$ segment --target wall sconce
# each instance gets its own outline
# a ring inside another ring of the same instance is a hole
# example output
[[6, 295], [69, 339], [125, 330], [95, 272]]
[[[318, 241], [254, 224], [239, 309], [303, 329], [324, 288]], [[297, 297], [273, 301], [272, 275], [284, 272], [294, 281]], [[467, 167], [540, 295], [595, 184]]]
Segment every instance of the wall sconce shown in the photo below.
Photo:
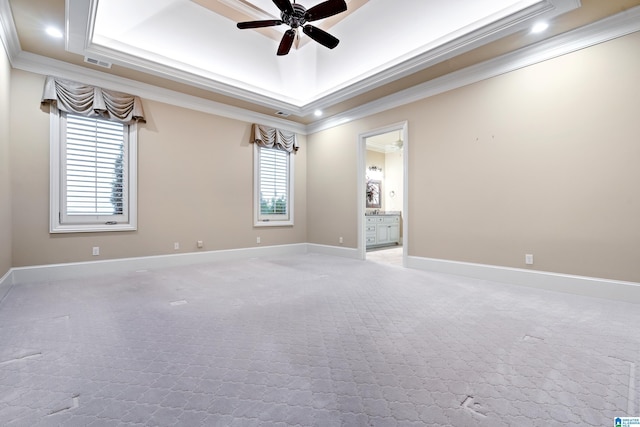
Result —
[[381, 180], [383, 177], [383, 172], [382, 168], [374, 165], [368, 167], [368, 174], [367, 178], [370, 179]]

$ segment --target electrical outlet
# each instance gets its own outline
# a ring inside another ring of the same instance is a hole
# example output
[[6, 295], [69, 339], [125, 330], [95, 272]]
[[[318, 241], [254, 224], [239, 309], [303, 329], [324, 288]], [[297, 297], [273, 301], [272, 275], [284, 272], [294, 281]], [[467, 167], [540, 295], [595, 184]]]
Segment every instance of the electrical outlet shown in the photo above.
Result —
[[533, 265], [534, 261], [533, 260], [533, 254], [526, 254], [525, 257], [525, 264], [529, 265]]
[[179, 250], [180, 248], [179, 242], [174, 242], [174, 250]]
[[99, 256], [100, 254], [100, 248], [98, 247], [93, 247], [92, 251], [92, 255], [95, 256]]
[[343, 237], [341, 237], [343, 236], [339, 237], [339, 243], [342, 244], [343, 244]]
[[198, 240], [197, 243], [197, 247], [199, 248], [203, 248], [204, 245], [202, 240]]
[[261, 238], [259, 237], [256, 238], [256, 243], [259, 244], [261, 243]]

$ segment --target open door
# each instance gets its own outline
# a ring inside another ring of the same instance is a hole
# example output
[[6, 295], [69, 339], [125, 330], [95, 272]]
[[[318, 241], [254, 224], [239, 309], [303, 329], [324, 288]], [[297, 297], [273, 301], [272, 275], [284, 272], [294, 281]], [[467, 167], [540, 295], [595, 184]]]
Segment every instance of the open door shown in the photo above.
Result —
[[408, 122], [403, 122], [376, 129], [359, 135], [358, 158], [358, 247], [361, 259], [368, 259], [367, 253], [372, 259], [399, 265], [406, 266], [408, 235], [408, 200], [407, 196], [408, 156]]

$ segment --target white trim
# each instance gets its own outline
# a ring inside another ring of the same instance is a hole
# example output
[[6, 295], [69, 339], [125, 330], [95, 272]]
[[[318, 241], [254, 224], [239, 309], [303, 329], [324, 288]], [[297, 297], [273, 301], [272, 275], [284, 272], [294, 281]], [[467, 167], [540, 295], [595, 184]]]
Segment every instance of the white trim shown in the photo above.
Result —
[[430, 97], [503, 74], [548, 60], [640, 31], [640, 6], [638, 6], [610, 17], [518, 50], [451, 73], [381, 98], [308, 125], [306, 131], [310, 134], [325, 130]]
[[294, 167], [295, 159], [295, 152], [287, 152], [287, 175], [288, 179], [287, 186], [287, 209], [288, 211], [286, 215], [273, 215], [273, 219], [268, 220], [264, 219], [260, 220], [260, 183], [259, 152], [263, 148], [254, 143], [253, 158], [253, 172], [254, 176], [253, 185], [254, 227], [285, 227], [294, 225], [294, 215], [295, 171]]
[[145, 99], [185, 108], [232, 119], [253, 123], [258, 123], [306, 135], [306, 126], [292, 121], [283, 119], [214, 101], [155, 86], [145, 83], [117, 76], [100, 71], [64, 62], [22, 51], [19, 55], [15, 55], [12, 64], [14, 68], [42, 75], [51, 75], [109, 89], [133, 94]]
[[51, 106], [49, 111], [50, 123], [50, 182], [49, 233], [103, 232], [133, 231], [137, 230], [137, 173], [138, 163], [137, 159], [138, 145], [138, 125], [134, 123], [127, 126], [127, 188], [127, 209], [128, 213], [126, 222], [111, 225], [95, 222], [68, 224], [63, 223], [64, 216], [62, 207], [63, 203], [61, 199], [62, 181], [64, 175], [62, 153], [63, 145], [62, 141], [63, 137], [61, 121], [64, 117], [55, 106]]
[[306, 113], [318, 109], [323, 109], [401, 78], [433, 66], [482, 46], [520, 31], [525, 31], [534, 20], [550, 20], [564, 13], [571, 11], [580, 7], [580, 0], [542, 0], [524, 9], [510, 14], [504, 18], [489, 24], [477, 30], [466, 34], [461, 30], [448, 41], [442, 44], [439, 40], [432, 43], [433, 48], [427, 48], [423, 53], [413, 56], [412, 52], [395, 61], [395, 65], [391, 66], [383, 65], [380, 71], [365, 78], [357, 77], [350, 82], [343, 84], [339, 90], [335, 90], [330, 94], [311, 102], [303, 107]]
[[[490, 18], [485, 19], [486, 24], [474, 30], [463, 28], [420, 48], [418, 54], [414, 51], [384, 63], [372, 70], [332, 87], [321, 93], [316, 93], [309, 99], [296, 98], [295, 94], [278, 93], [243, 81], [234, 80], [233, 76], [211, 73], [178, 61], [148, 52], [128, 53], [136, 49], [126, 45], [122, 49], [105, 47], [106, 43], [93, 34], [97, 0], [67, 0], [66, 17], [70, 41], [67, 45], [67, 50], [80, 55], [93, 57], [161, 77], [169, 76], [173, 80], [265, 106], [293, 112], [300, 116], [307, 116], [317, 109], [322, 109], [423, 69], [527, 28], [535, 18], [548, 20], [579, 7], [580, 0], [538, 0], [520, 10], [521, 5], [509, 8], [506, 16], [494, 22], [487, 22]], [[88, 9], [85, 3], [91, 3]]]
[[365, 226], [364, 222], [366, 207], [365, 198], [366, 154], [366, 139], [370, 137], [386, 133], [398, 131], [402, 131], [403, 149], [403, 210], [402, 214], [403, 224], [403, 231], [402, 236], [403, 246], [403, 266], [407, 265], [409, 235], [408, 198], [409, 184], [408, 175], [409, 161], [409, 150], [408, 121], [403, 121], [372, 130], [359, 134], [358, 138], [357, 149], [357, 224], [358, 229], [357, 236], [359, 259], [366, 259], [366, 236], [364, 230]]
[[407, 260], [407, 267], [425, 271], [461, 276], [475, 279], [543, 289], [553, 291], [634, 303], [640, 303], [640, 283], [547, 272], [455, 261], [410, 256]]
[[304, 243], [255, 247], [224, 250], [163, 255], [83, 262], [43, 265], [12, 268], [0, 281], [0, 299], [5, 286], [7, 290], [15, 284], [61, 280], [105, 274], [132, 272], [142, 270], [191, 265], [214, 262], [235, 260], [269, 256], [283, 256], [296, 254], [315, 253], [358, 260], [358, 254], [356, 249]]
[[267, 256], [277, 256], [307, 253], [307, 244], [296, 244], [245, 248], [225, 250], [187, 253], [96, 261], [21, 267], [13, 268], [13, 283], [16, 284], [68, 279], [96, 275], [118, 273], [160, 268], [191, 265], [203, 263], [244, 259]]
[[10, 4], [8, 0], [0, 0], [0, 40], [4, 46], [10, 62], [13, 67], [13, 59], [21, 52], [21, 48]]
[[[5, 45], [12, 67], [42, 75], [53, 75], [94, 85], [134, 94], [147, 99], [250, 123], [259, 123], [288, 130], [305, 135], [318, 132], [451, 90], [557, 57], [636, 32], [640, 30], [640, 5], [599, 21], [540, 42], [536, 44], [415, 86], [347, 111], [307, 125], [197, 97], [79, 66], [21, 51], [7, 0], [0, 0], [1, 30], [0, 37]], [[314, 103], [309, 109], [317, 107]]]
[[356, 259], [362, 259], [358, 251], [358, 249], [335, 246], [317, 244], [307, 243], [307, 251], [310, 253], [315, 253], [339, 257], [345, 258]]
[[1, 278], [0, 279], [0, 303], [3, 299], [8, 293], [11, 287], [12, 287], [14, 283], [13, 278], [13, 269], [11, 269]]
[[[27, 283], [61, 280], [106, 274], [121, 273], [152, 269], [271, 256], [283, 256], [297, 254], [314, 253], [351, 259], [361, 259], [359, 249], [306, 243], [294, 244], [178, 254], [96, 261], [23, 267], [13, 268], [0, 279], [0, 300], [6, 295], [12, 286]], [[463, 262], [408, 256], [405, 262], [406, 267], [429, 272], [467, 277], [472, 279], [490, 281], [592, 297], [640, 304], [640, 283], [529, 270]]]

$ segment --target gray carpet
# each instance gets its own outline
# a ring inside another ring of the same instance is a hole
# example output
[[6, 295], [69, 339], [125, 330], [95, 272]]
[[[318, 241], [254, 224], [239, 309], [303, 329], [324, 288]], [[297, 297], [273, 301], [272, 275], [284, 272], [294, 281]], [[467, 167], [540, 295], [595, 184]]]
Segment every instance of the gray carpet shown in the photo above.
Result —
[[614, 417], [639, 415], [637, 365], [640, 361], [640, 309], [635, 305], [415, 271], [374, 263], [308, 254], [118, 274], [48, 283], [21, 284], [12, 288], [0, 305], [0, 426], [45, 426], [453, 426], [612, 426]]

